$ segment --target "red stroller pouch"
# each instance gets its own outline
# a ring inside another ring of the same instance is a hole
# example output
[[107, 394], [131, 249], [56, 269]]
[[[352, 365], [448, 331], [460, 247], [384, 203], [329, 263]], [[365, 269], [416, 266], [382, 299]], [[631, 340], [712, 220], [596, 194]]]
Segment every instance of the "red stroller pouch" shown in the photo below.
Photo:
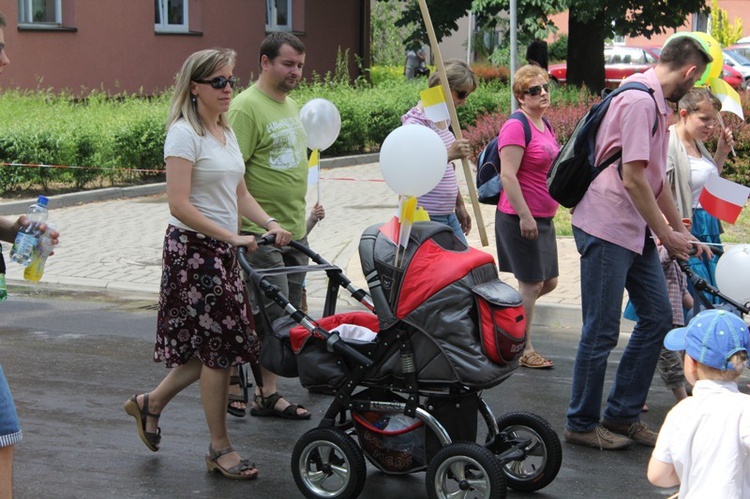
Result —
[[526, 322], [521, 295], [509, 285], [499, 280], [494, 280], [474, 286], [472, 290], [477, 303], [477, 319], [483, 352], [491, 361], [499, 365], [507, 365], [517, 360], [524, 351]]

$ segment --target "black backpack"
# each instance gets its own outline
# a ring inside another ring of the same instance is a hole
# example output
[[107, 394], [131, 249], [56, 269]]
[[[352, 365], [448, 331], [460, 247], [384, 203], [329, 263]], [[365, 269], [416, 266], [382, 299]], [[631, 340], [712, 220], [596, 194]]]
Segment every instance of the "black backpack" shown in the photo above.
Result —
[[[568, 141], [561, 149], [548, 172], [547, 179], [547, 185], [551, 197], [565, 207], [572, 208], [583, 198], [589, 186], [597, 176], [609, 166], [620, 159], [622, 155], [621, 149], [599, 165], [595, 167], [595, 149], [597, 132], [611, 102], [612, 98], [627, 90], [637, 90], [649, 93], [656, 104], [653, 94], [653, 90], [644, 84], [637, 82], [629, 82], [612, 91], [599, 102], [593, 105], [584, 117], [580, 119]], [[658, 105], [657, 114], [652, 130], [652, 137], [656, 133], [658, 125]]]
[[[494, 205], [498, 203], [502, 186], [500, 179], [500, 159], [498, 151], [498, 136], [491, 140], [478, 156], [477, 163], [476, 184], [479, 203]], [[526, 148], [531, 140], [531, 129], [527, 117], [521, 111], [516, 111], [509, 116], [507, 120], [514, 119], [520, 121], [524, 129]], [[543, 118], [546, 126], [551, 130], [551, 126], [547, 120]]]

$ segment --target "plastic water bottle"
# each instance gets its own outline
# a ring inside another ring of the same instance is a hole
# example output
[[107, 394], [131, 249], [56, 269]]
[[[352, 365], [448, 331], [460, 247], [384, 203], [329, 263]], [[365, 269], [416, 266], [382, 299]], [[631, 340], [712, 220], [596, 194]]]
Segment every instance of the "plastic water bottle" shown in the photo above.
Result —
[[46, 230], [39, 239], [38, 246], [33, 252], [29, 265], [25, 268], [24, 275], [24, 279], [34, 282], [40, 281], [44, 271], [44, 267], [47, 259], [53, 250], [51, 231], [56, 230], [55, 223], [48, 222]]
[[41, 234], [38, 227], [48, 219], [48, 212], [47, 208], [48, 200], [45, 196], [39, 196], [37, 203], [31, 205], [25, 215], [30, 223], [25, 227], [19, 230], [16, 238], [10, 253], [10, 258], [15, 262], [25, 266], [29, 264], [33, 251], [36, 247]]

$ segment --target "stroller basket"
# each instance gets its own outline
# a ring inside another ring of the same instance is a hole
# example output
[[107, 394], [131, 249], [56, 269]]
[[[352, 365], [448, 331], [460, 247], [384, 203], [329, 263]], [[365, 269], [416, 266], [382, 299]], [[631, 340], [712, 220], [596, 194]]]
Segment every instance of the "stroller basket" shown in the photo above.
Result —
[[425, 447], [425, 430], [423, 422], [400, 413], [374, 410], [360, 412], [352, 411], [352, 417], [359, 441], [364, 452], [371, 462], [382, 471], [396, 474], [413, 472], [426, 468]]

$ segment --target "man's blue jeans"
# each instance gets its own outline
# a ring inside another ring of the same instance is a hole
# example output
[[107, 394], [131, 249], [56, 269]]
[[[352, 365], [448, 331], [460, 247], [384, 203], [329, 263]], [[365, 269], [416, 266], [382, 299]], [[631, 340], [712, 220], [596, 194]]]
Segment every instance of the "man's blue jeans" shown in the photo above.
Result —
[[618, 343], [624, 288], [628, 290], [629, 296], [639, 318], [618, 365], [614, 381], [601, 419], [616, 423], [632, 423], [638, 421], [650, 387], [665, 335], [671, 328], [671, 310], [664, 276], [654, 241], [647, 236], [643, 254], [639, 255], [622, 247], [595, 237], [577, 228], [572, 227], [580, 256], [583, 328], [574, 366], [571, 399], [567, 414], [567, 429], [581, 432], [591, 430], [599, 424], [605, 377], [609, 355]]

